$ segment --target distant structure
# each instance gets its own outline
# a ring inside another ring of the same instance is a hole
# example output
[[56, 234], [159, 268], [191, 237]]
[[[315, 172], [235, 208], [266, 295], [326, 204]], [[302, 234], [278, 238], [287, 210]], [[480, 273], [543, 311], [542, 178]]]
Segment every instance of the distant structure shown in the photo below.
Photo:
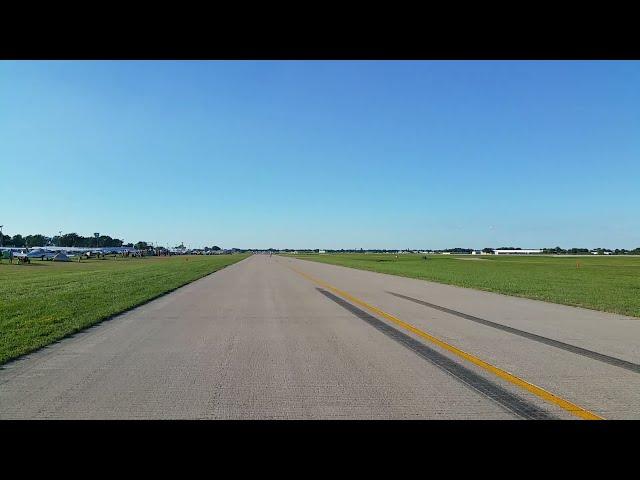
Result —
[[539, 254], [543, 253], [543, 249], [497, 249], [493, 251], [495, 255], [522, 255], [535, 254]]

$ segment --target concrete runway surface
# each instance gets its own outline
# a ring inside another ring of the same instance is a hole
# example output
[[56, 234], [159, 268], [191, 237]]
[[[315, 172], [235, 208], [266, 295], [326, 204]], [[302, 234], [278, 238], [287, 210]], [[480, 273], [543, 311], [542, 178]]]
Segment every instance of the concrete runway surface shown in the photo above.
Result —
[[639, 319], [278, 256], [254, 255], [138, 308], [0, 367], [0, 418], [52, 419], [517, 419], [640, 418], [640, 323]]

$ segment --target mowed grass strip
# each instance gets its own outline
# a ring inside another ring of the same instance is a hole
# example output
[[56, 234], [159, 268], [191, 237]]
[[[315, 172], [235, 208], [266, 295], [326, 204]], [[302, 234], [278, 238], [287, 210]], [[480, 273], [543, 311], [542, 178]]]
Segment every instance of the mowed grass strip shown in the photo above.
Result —
[[29, 265], [9, 265], [5, 259], [0, 266], [0, 365], [12, 359], [30, 352], [126, 310], [136, 306], [243, 259], [249, 255], [218, 255], [214, 256], [190, 256], [96, 259], [65, 263], [35, 260]]
[[306, 254], [293, 256], [297, 258], [360, 269], [408, 277], [551, 302], [632, 316], [640, 317], [640, 257], [626, 256], [561, 257], [545, 256], [470, 256], [428, 255], [426, 260], [420, 254], [402, 254], [397, 257], [389, 254]]

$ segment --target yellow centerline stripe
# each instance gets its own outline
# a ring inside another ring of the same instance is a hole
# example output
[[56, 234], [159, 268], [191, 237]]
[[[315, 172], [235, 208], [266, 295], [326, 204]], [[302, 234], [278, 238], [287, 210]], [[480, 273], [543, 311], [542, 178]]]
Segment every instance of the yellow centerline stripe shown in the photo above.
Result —
[[603, 420], [604, 418], [527, 381], [482, 360], [420, 329], [390, 314], [355, 297], [348, 293], [330, 285], [290, 266], [286, 266], [292, 270], [307, 279], [372, 312], [419, 336], [499, 377], [530, 392], [540, 398], [559, 407], [580, 418], [591, 420]]

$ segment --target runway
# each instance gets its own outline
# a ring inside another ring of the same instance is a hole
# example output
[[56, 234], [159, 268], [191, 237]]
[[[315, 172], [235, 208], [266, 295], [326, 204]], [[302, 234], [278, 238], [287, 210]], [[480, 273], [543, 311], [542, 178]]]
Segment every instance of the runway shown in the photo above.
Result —
[[640, 419], [640, 319], [278, 256], [254, 255], [176, 291], [41, 350], [0, 367], [0, 418], [38, 419], [526, 419]]

